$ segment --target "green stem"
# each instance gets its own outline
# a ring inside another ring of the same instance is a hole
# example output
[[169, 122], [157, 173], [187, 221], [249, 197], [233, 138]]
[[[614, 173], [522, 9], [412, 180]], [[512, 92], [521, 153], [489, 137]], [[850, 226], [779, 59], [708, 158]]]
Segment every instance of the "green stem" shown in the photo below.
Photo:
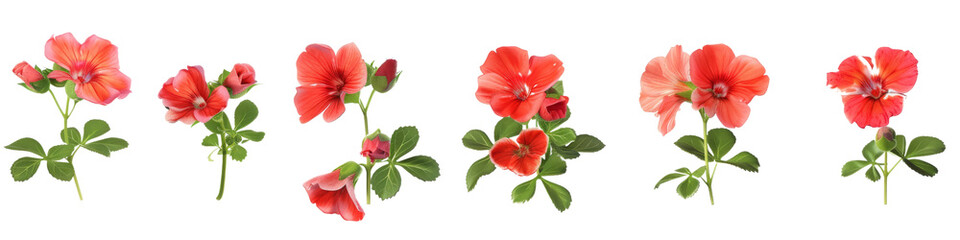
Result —
[[371, 190], [372, 184], [370, 184], [371, 174], [372, 169], [373, 167], [373, 163], [363, 164], [364, 168], [365, 166], [366, 174], [366, 201], [367, 205], [370, 205], [371, 201]]
[[884, 151], [884, 164], [883, 171], [884, 177], [883, 175], [884, 185], [884, 205], [887, 205], [887, 195], [888, 177], [890, 172], [888, 170], [888, 153]]
[[[77, 189], [78, 195], [80, 200], [83, 200], [82, 194], [76, 172], [74, 174], [73, 180]], [[81, 147], [77, 146], [67, 159], [68, 163], [72, 165], [70, 166], [73, 167], [73, 163], [72, 162], [75, 155], [79, 149]]]
[[[375, 164], [368, 156], [366, 163], [362, 164], [365, 168], [366, 172], [366, 179], [365, 183], [366, 187], [366, 200], [368, 206], [371, 202], [371, 188], [372, 190], [371, 175], [372, 169]], [[376, 91], [372, 90], [365, 105], [364, 106], [363, 102], [358, 103], [361, 109], [362, 114], [364, 119], [364, 123], [365, 137], [369, 135], [368, 112], [373, 96]]]
[[228, 147], [226, 143], [226, 138], [225, 134], [220, 134], [222, 147], [221, 149], [222, 151], [222, 165], [221, 178], [218, 196], [217, 197], [216, 199], [219, 200], [222, 198], [224, 190], [225, 182], [225, 176], [227, 159], [227, 155]]
[[709, 119], [706, 115], [703, 109], [700, 110], [703, 123], [703, 146], [705, 167], [706, 179], [706, 183], [710, 197], [711, 205], [714, 205], [714, 200], [712, 188], [712, 179], [710, 170], [709, 159], [709, 155], [707, 139], [707, 124]]

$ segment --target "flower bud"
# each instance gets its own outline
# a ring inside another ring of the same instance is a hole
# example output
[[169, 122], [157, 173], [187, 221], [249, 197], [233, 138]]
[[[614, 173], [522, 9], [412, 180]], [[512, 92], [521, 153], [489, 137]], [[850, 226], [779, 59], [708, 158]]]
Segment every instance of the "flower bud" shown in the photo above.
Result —
[[890, 151], [895, 148], [897, 144], [896, 139], [896, 133], [892, 128], [888, 127], [882, 127], [878, 129], [875, 143], [878, 148], [883, 151]]
[[540, 118], [546, 121], [553, 121], [559, 119], [565, 118], [567, 114], [567, 104], [570, 99], [566, 96], [560, 96], [560, 99], [554, 98], [545, 98], [542, 104], [539, 112]]
[[29, 88], [33, 89], [32, 83], [39, 81], [43, 79], [42, 75], [33, 67], [28, 64], [28, 63], [24, 61], [16, 65], [13, 69], [13, 73], [21, 79]]
[[255, 71], [249, 64], [237, 63], [229, 73], [223, 83], [223, 86], [227, 87], [230, 91], [230, 97], [235, 99], [242, 96], [257, 82], [255, 79]]
[[388, 59], [379, 67], [373, 76], [372, 80], [373, 89], [379, 92], [384, 93], [390, 90], [395, 84], [398, 79], [397, 68], [397, 61], [394, 59]]
[[387, 158], [389, 156], [390, 146], [390, 138], [378, 130], [373, 133], [365, 137], [362, 146], [361, 156], [370, 158], [371, 162]]

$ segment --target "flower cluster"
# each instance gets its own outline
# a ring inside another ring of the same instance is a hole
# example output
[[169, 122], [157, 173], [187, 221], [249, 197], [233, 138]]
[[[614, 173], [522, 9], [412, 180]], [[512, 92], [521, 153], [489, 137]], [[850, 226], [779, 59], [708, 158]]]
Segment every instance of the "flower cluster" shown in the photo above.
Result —
[[[117, 99], [122, 99], [130, 93], [131, 80], [119, 70], [118, 48], [109, 41], [92, 34], [81, 44], [69, 33], [49, 38], [45, 47], [45, 57], [54, 63], [52, 68], [42, 69], [38, 66], [31, 66], [25, 61], [18, 64], [13, 68], [13, 73], [23, 81], [20, 85], [32, 92], [41, 94], [50, 93], [63, 119], [63, 127], [59, 134], [63, 144], [54, 146], [46, 151], [39, 142], [32, 138], [22, 138], [7, 146], [7, 149], [25, 151], [35, 154], [37, 157], [23, 157], [14, 162], [11, 171], [15, 181], [25, 181], [34, 175], [42, 162], [46, 161], [48, 171], [54, 178], [64, 181], [74, 180], [80, 200], [83, 199], [74, 167], [74, 155], [81, 148], [109, 157], [111, 153], [125, 148], [129, 145], [125, 140], [118, 138], [95, 139], [110, 130], [109, 126], [105, 121], [93, 119], [85, 123], [82, 134], [78, 128], [68, 127], [68, 120], [72, 115], [77, 105], [85, 101], [105, 106]], [[54, 92], [55, 88], [63, 88], [64, 103], [62, 106]]]
[[650, 61], [641, 77], [641, 92], [639, 101], [643, 110], [655, 113], [659, 118], [658, 131], [664, 136], [674, 128], [676, 115], [683, 102], [690, 102], [693, 109], [700, 112], [703, 123], [704, 138], [691, 135], [681, 137], [674, 145], [704, 161], [704, 166], [692, 171], [687, 168], [681, 168], [665, 176], [656, 184], [655, 188], [668, 181], [685, 177], [684, 181], [677, 187], [678, 194], [684, 198], [689, 198], [697, 192], [701, 181], [708, 187], [712, 205], [714, 201], [712, 192], [713, 176], [719, 163], [729, 164], [750, 172], [757, 172], [759, 167], [758, 159], [748, 152], [744, 151], [727, 160], [722, 160], [723, 156], [731, 150], [736, 140], [732, 132], [724, 127], [707, 131], [707, 121], [715, 115], [726, 128], [736, 128], [744, 125], [751, 111], [748, 105], [754, 97], [766, 94], [769, 81], [764, 68], [757, 59], [743, 55], [735, 55], [731, 48], [723, 44], [707, 45], [687, 55], [679, 45], [671, 48], [666, 56], [654, 58]]
[[[570, 118], [568, 103], [570, 99], [565, 95], [562, 83], [559, 79], [564, 70], [562, 62], [554, 55], [528, 57], [527, 51], [516, 47], [501, 47], [489, 53], [484, 64], [480, 67], [482, 74], [478, 79], [477, 99], [482, 103], [489, 104], [495, 114], [503, 118], [494, 126], [494, 144], [483, 130], [475, 129], [467, 132], [462, 140], [465, 147], [476, 150], [488, 151], [487, 155], [473, 163], [466, 175], [467, 190], [471, 191], [476, 185], [480, 177], [490, 174], [498, 167], [512, 172], [521, 177], [536, 175], [535, 177], [518, 185], [512, 192], [513, 202], [527, 202], [534, 194], [538, 180], [543, 184], [555, 207], [560, 211], [568, 209], [572, 201], [569, 191], [561, 185], [549, 181], [543, 177], [565, 174], [567, 166], [566, 160], [577, 158], [581, 152], [597, 152], [606, 146], [594, 136], [583, 134], [577, 135], [573, 128], [559, 127]], [[536, 127], [530, 128], [529, 120], [535, 120]]]
[[[874, 58], [867, 56], [851, 56], [841, 62], [837, 72], [827, 73], [827, 87], [841, 91], [844, 112], [850, 123], [856, 123], [861, 129], [867, 126], [879, 128], [875, 140], [866, 144], [862, 150], [864, 160], [847, 161], [842, 168], [841, 175], [847, 177], [866, 167], [865, 176], [872, 181], [884, 180], [884, 204], [887, 204], [887, 180], [890, 173], [902, 162], [917, 173], [930, 178], [939, 172], [935, 166], [916, 157], [938, 154], [945, 150], [944, 142], [934, 137], [922, 136], [913, 139], [908, 146], [905, 136], [896, 134], [894, 130], [887, 126], [891, 117], [899, 115], [902, 111], [905, 94], [913, 88], [918, 78], [917, 60], [911, 52], [881, 46], [876, 52]], [[888, 153], [892, 153], [899, 158], [896, 163], [891, 166], [888, 161]], [[882, 154], [883, 162], [877, 162]]]
[[[247, 155], [247, 151], [241, 144], [251, 141], [260, 142], [266, 133], [252, 130], [244, 129], [257, 118], [259, 111], [255, 104], [249, 100], [242, 101], [235, 109], [234, 124], [232, 125], [229, 118], [224, 112], [229, 100], [239, 98], [244, 95], [257, 85], [254, 68], [247, 64], [235, 64], [231, 71], [224, 70], [215, 82], [206, 82], [204, 71], [201, 66], [189, 66], [185, 69], [181, 69], [176, 76], [169, 78], [163, 85], [158, 95], [167, 111], [165, 119], [171, 123], [180, 122], [191, 125], [203, 123], [211, 133], [202, 140], [201, 145], [218, 148], [211, 152], [210, 157], [215, 153], [222, 156], [222, 167], [220, 189], [216, 200], [222, 199], [225, 182], [226, 163], [228, 154], [235, 161], [243, 161]], [[208, 156], [209, 162], [214, 160]]]
[[[370, 205], [371, 189], [383, 200], [394, 197], [399, 190], [401, 181], [399, 166], [421, 181], [433, 181], [440, 176], [438, 163], [431, 157], [419, 155], [400, 160], [403, 156], [414, 149], [419, 139], [419, 133], [416, 127], [401, 127], [394, 131], [389, 137], [378, 129], [371, 133], [368, 123], [368, 115], [375, 92], [386, 93], [391, 90], [398, 81], [400, 75], [397, 71], [397, 61], [393, 59], [386, 60], [378, 67], [365, 63], [356, 45], [352, 43], [342, 46], [336, 53], [330, 46], [319, 44], [310, 44], [297, 60], [297, 74], [300, 85], [294, 98], [294, 102], [302, 123], [308, 122], [322, 113], [324, 121], [333, 122], [346, 112], [346, 104], [357, 103], [364, 118], [364, 136], [362, 141], [360, 155], [365, 159], [359, 162], [348, 161], [329, 173], [312, 178], [303, 184], [311, 203], [315, 204], [322, 212], [329, 214], [339, 214], [345, 221], [361, 221], [365, 215], [353, 192], [360, 173], [366, 172], [366, 201]], [[360, 97], [361, 90], [370, 85], [371, 91], [365, 103]], [[385, 164], [375, 171], [373, 169], [379, 162]]]

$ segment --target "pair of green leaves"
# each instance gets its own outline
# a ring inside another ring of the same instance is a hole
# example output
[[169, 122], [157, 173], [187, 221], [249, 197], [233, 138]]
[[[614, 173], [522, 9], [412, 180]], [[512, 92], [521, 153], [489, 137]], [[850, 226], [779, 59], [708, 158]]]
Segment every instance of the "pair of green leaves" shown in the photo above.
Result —
[[264, 137], [266, 133], [252, 130], [243, 130], [243, 128], [249, 125], [258, 117], [259, 111], [255, 104], [249, 100], [244, 100], [236, 107], [234, 118], [235, 125], [231, 125], [230, 119], [224, 112], [220, 112], [203, 125], [213, 133], [203, 138], [202, 145], [220, 148], [218, 154], [229, 154], [231, 158], [237, 161], [243, 161], [247, 155], [247, 150], [240, 145], [249, 141], [260, 142]]
[[[401, 127], [394, 131], [391, 137], [390, 150], [390, 155], [387, 160], [386, 165], [382, 166], [375, 171], [371, 177], [372, 189], [376, 192], [377, 196], [383, 200], [391, 198], [395, 196], [399, 190], [401, 185], [401, 178], [399, 170], [397, 166], [401, 167], [413, 176], [423, 181], [435, 181], [440, 175], [439, 164], [432, 158], [428, 156], [419, 155], [400, 160], [399, 159], [414, 149], [419, 141], [419, 133], [417, 128], [412, 126]], [[359, 173], [360, 169], [360, 165], [350, 162], [344, 165], [355, 165], [345, 169], [342, 165], [340, 179], [344, 179], [350, 175]]]
[[534, 196], [538, 179], [542, 183], [556, 209], [562, 212], [569, 208], [572, 201], [570, 192], [564, 187], [558, 184], [549, 181], [541, 177], [538, 177], [522, 183], [514, 188], [511, 194], [514, 203], [521, 203], [529, 201]]
[[[938, 173], [938, 169], [933, 165], [925, 161], [915, 158], [918, 157], [928, 156], [941, 153], [945, 150], [945, 146], [943, 142], [935, 137], [923, 136], [917, 137], [910, 141], [909, 147], [907, 147], [905, 135], [896, 135], [896, 146], [890, 151], [912, 170], [923, 176], [932, 177]], [[885, 153], [876, 144], [874, 140], [866, 144], [862, 150], [862, 154], [865, 160], [855, 160], [849, 161], [843, 165], [841, 172], [842, 177], [850, 176], [868, 166], [870, 168], [865, 172], [865, 176], [870, 180], [875, 182], [881, 179], [882, 176], [879, 170], [884, 163], [878, 163], [877, 159]]]
[[700, 180], [705, 172], [706, 170], [706, 166], [703, 166], [692, 172], [687, 168], [682, 168], [675, 170], [675, 173], [668, 174], [659, 180], [655, 186], [655, 190], [662, 184], [678, 178], [687, 177], [677, 186], [676, 190], [679, 195], [685, 199], [691, 197], [696, 193], [699, 188], [700, 184]]
[[[732, 149], [736, 142], [736, 137], [730, 130], [723, 128], [717, 128], [709, 131], [707, 135], [707, 144], [709, 148], [708, 157], [708, 161], [712, 162], [716, 161], [718, 162], [732, 165], [749, 172], [758, 172], [760, 165], [758, 159], [749, 152], [745, 151], [739, 153], [727, 160], [721, 160]], [[691, 135], [687, 135], [680, 138], [674, 144], [682, 150], [695, 156], [699, 161], [703, 161], [704, 153], [704, 148], [703, 139], [697, 136]]]
[[64, 181], [69, 181], [74, 175], [74, 169], [72, 163], [72, 154], [76, 151], [78, 146], [96, 153], [109, 157], [111, 153], [125, 148], [129, 145], [125, 140], [118, 138], [107, 138], [94, 141], [94, 139], [103, 135], [110, 130], [109, 125], [101, 120], [91, 120], [86, 123], [82, 134], [75, 128], [69, 128], [61, 131], [61, 139], [64, 144], [53, 146], [46, 152], [39, 142], [31, 138], [22, 138], [6, 146], [7, 149], [32, 153], [39, 157], [23, 157], [14, 162], [11, 168], [11, 173], [15, 181], [24, 181], [29, 179], [38, 171], [41, 161], [47, 161], [48, 172], [55, 178]]

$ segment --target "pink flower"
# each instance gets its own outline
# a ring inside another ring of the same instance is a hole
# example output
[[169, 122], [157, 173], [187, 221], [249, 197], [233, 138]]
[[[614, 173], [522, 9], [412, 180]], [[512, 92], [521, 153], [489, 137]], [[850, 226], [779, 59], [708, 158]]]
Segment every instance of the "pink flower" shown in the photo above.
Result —
[[692, 81], [697, 87], [691, 98], [694, 109], [703, 108], [708, 117], [717, 116], [721, 123], [728, 128], [734, 128], [742, 126], [746, 121], [750, 113], [749, 104], [754, 96], [764, 95], [770, 82], [764, 68], [757, 59], [744, 55], [736, 56], [728, 46], [721, 44], [715, 45], [707, 45], [691, 54], [690, 60]]
[[539, 115], [543, 120], [548, 121], [553, 121], [559, 119], [565, 118], [568, 110], [567, 106], [569, 99], [567, 96], [560, 96], [559, 99], [546, 97], [543, 102], [539, 111]]
[[495, 114], [502, 117], [509, 117], [520, 123], [529, 121], [533, 116], [537, 114], [548, 90], [558, 81], [564, 70], [561, 61], [554, 55], [528, 57], [528, 51], [516, 47], [501, 47], [489, 53], [487, 58], [481, 68], [482, 75], [478, 79], [478, 88], [475, 94], [478, 100], [482, 103], [490, 105]]
[[249, 64], [239, 63], [234, 66], [232, 70], [224, 81], [223, 85], [231, 90], [230, 96], [235, 97], [239, 97], [239, 95], [245, 92], [248, 88], [256, 83], [255, 76], [255, 72], [253, 68]]
[[32, 83], [38, 81], [42, 80], [43, 78], [39, 72], [35, 68], [31, 66], [25, 61], [16, 65], [13, 69], [13, 73], [21, 79], [25, 83], [27, 87], [33, 89]]
[[353, 42], [342, 46], [335, 54], [332, 48], [326, 45], [316, 44], [308, 45], [305, 51], [301, 53], [296, 63], [298, 80], [300, 84], [295, 95], [294, 102], [302, 123], [306, 123], [322, 113], [324, 121], [331, 122], [339, 118], [345, 111], [344, 99], [346, 95], [358, 92], [366, 85], [367, 75], [366, 65], [363, 60], [360, 51]]
[[166, 120], [172, 123], [178, 121], [188, 124], [192, 124], [197, 121], [205, 123], [225, 108], [229, 97], [226, 88], [219, 86], [211, 92], [205, 81], [203, 69], [199, 66], [190, 66], [186, 69], [180, 70], [177, 75], [164, 83], [159, 93], [159, 98], [163, 99], [163, 104], [168, 110], [166, 116]]
[[338, 169], [330, 173], [318, 176], [307, 181], [303, 185], [308, 194], [311, 203], [316, 204], [317, 208], [323, 212], [329, 214], [339, 214], [344, 220], [351, 221], [361, 221], [365, 214], [357, 200], [354, 191], [354, 181], [355, 175], [351, 175], [343, 180], [339, 180], [340, 170]]
[[390, 146], [390, 138], [378, 131], [364, 138], [362, 145], [361, 155], [365, 157], [369, 157], [371, 162], [374, 162], [378, 160], [385, 159], [389, 156]]
[[641, 77], [641, 94], [639, 99], [642, 109], [647, 112], [654, 112], [659, 118], [658, 130], [665, 135], [674, 128], [676, 114], [683, 102], [689, 100], [685, 97], [678, 95], [680, 93], [693, 90], [686, 84], [690, 82], [690, 67], [689, 54], [685, 53], [679, 44], [669, 50], [665, 57], [657, 57], [653, 59], [648, 63], [644, 72]]
[[82, 45], [69, 33], [49, 38], [46, 44], [45, 55], [48, 59], [67, 69], [69, 72], [55, 70], [47, 76], [58, 81], [72, 80], [76, 85], [75, 92], [78, 97], [96, 104], [106, 105], [118, 98], [125, 98], [130, 92], [131, 79], [119, 71], [118, 48], [107, 40], [100, 38], [95, 35], [89, 36]]
[[827, 85], [841, 91], [845, 114], [848, 120], [862, 128], [867, 126], [876, 127], [883, 127], [889, 124], [889, 118], [900, 114], [903, 108], [904, 94], [912, 89], [917, 81], [918, 71], [917, 65], [918, 61], [911, 52], [881, 46], [875, 53], [875, 58], [851, 56], [844, 60], [840, 65], [837, 72], [827, 73]]

